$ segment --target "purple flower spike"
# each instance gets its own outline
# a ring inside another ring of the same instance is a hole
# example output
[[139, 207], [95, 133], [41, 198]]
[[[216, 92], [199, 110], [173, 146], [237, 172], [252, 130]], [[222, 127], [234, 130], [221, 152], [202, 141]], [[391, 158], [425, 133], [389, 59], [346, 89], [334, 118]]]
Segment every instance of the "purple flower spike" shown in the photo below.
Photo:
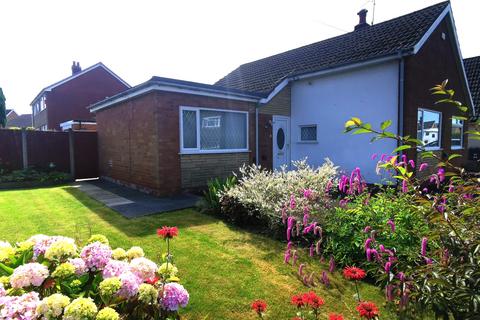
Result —
[[289, 241], [287, 244], [287, 248], [289, 251], [292, 247], [293, 243]]
[[298, 256], [296, 251], [294, 251], [293, 258], [293, 265], [295, 265], [298, 259]]
[[365, 233], [369, 233], [371, 230], [372, 229], [371, 226], [366, 226], [363, 231]]
[[286, 207], [284, 205], [282, 208], [282, 223], [285, 224], [287, 219]]
[[428, 164], [426, 163], [421, 163], [420, 168], [419, 166], [419, 170], [420, 172], [425, 170], [428, 166]]
[[424, 257], [425, 257], [426, 253], [427, 247], [428, 238], [427, 237], [423, 237], [421, 241], [421, 256]]
[[405, 282], [406, 278], [404, 273], [403, 272], [399, 272], [396, 277], [402, 282]]
[[379, 245], [380, 252], [383, 252], [381, 253], [385, 252], [385, 246], [382, 244]]
[[378, 156], [378, 155], [379, 154], [375, 153], [371, 155], [371, 160], [375, 160]]
[[437, 172], [438, 178], [439, 176], [439, 181], [442, 182], [445, 180], [445, 169], [441, 168], [439, 168]]
[[408, 162], [411, 167], [414, 168], [415, 168], [415, 164], [414, 160], [409, 160]]
[[372, 253], [372, 249], [368, 248], [366, 250], [366, 257], [367, 261], [371, 262], [369, 261], [373, 260], [371, 259]]
[[290, 199], [290, 207], [293, 211], [294, 208], [295, 210], [296, 204], [295, 198], [293, 194], [291, 194]]
[[392, 285], [387, 285], [385, 288], [385, 294], [386, 300], [390, 302], [394, 300], [393, 293], [394, 286]]
[[402, 183], [402, 191], [403, 193], [407, 193], [408, 191], [408, 184], [406, 180], [403, 180]]
[[335, 270], [335, 261], [332, 255], [329, 262], [329, 269], [330, 273], [333, 273]]
[[289, 263], [291, 256], [291, 252], [288, 248], [285, 252], [284, 257], [284, 261], [286, 264], [290, 264]]
[[310, 247], [309, 252], [309, 256], [312, 257], [314, 256], [315, 246], [312, 244]]
[[386, 273], [389, 273], [391, 269], [392, 264], [393, 263], [389, 261], [385, 263], [384, 269]]
[[387, 225], [389, 225], [391, 229], [392, 232], [395, 232], [395, 224], [393, 220], [391, 219], [387, 221]]
[[305, 264], [301, 263], [303, 264], [300, 264], [298, 271], [299, 276], [303, 276], [303, 270], [305, 266]]
[[448, 190], [449, 194], [450, 193], [454, 191], [454, 186], [451, 184], [450, 183]]
[[321, 244], [321, 240], [320, 240], [318, 241], [317, 242], [315, 248], [316, 254], [319, 255], [320, 255], [321, 251], [321, 246], [320, 248]]
[[425, 261], [426, 264], [429, 265], [433, 263], [433, 260], [430, 258], [424, 257]]
[[367, 238], [365, 241], [364, 246], [365, 250], [369, 248], [370, 248], [370, 247], [372, 240], [371, 238]]
[[309, 189], [304, 189], [303, 192], [304, 198], [308, 199], [312, 199], [311, 198], [313, 195], [313, 190]]
[[330, 284], [330, 283], [327, 272], [323, 271], [322, 274], [322, 283], [326, 286], [328, 287]]

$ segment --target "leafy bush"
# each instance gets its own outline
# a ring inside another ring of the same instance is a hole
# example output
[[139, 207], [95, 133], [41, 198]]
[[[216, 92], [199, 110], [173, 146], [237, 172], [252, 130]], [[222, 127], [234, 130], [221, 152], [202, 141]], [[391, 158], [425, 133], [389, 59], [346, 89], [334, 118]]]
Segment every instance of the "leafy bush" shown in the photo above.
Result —
[[[139, 247], [133, 247], [126, 251], [121, 248], [111, 249], [107, 238], [101, 235], [93, 235], [83, 248], [79, 248], [71, 238], [56, 236], [35, 235], [29, 239], [13, 246], [6, 242], [0, 242], [0, 319], [23, 319], [28, 320], [41, 319], [92, 320], [147, 319], [179, 319], [178, 310], [188, 304], [189, 294], [178, 282], [177, 272], [169, 248], [165, 255], [163, 264], [159, 266], [144, 256], [143, 250]], [[167, 247], [170, 248], [169, 241], [179, 233], [176, 227], [164, 227], [156, 233], [167, 241]]]
[[30, 168], [28, 169], [20, 170], [16, 170], [9, 173], [5, 173], [0, 176], [0, 182], [26, 182], [30, 181], [47, 182], [58, 182], [67, 181], [71, 179], [71, 175], [62, 172], [54, 171], [47, 172], [39, 171]]
[[[376, 241], [381, 243], [388, 248], [394, 248], [402, 255], [398, 257], [407, 263], [411, 257], [416, 257], [422, 236], [429, 233], [429, 226], [415, 205], [414, 196], [407, 193], [399, 193], [393, 188], [387, 188], [372, 197], [365, 193], [357, 197], [350, 203], [344, 207], [337, 207], [332, 211], [327, 211], [323, 224], [325, 239], [323, 252], [329, 256], [333, 255], [336, 261], [342, 265], [360, 264], [365, 261], [364, 241], [374, 231]], [[396, 232], [391, 232], [393, 225]]]
[[[326, 159], [325, 163], [321, 166], [317, 168], [310, 167], [305, 160], [293, 162], [294, 170], [286, 170], [286, 168], [276, 171], [267, 171], [256, 165], [248, 166], [243, 166], [240, 170], [241, 175], [238, 184], [222, 193], [222, 214], [228, 219], [235, 222], [240, 223], [244, 222], [253, 223], [257, 222], [275, 231], [281, 226], [282, 208], [286, 206], [292, 196], [300, 196], [306, 188], [315, 194], [323, 194], [328, 184], [332, 182], [336, 177], [338, 172], [336, 167], [330, 160]], [[318, 207], [327, 207], [327, 202], [322, 201], [318, 201]]]
[[221, 207], [221, 194], [230, 189], [237, 183], [237, 179], [234, 175], [223, 180], [216, 178], [209, 181], [207, 185], [207, 189], [204, 193], [203, 198], [199, 205], [202, 211], [219, 214], [220, 213]]

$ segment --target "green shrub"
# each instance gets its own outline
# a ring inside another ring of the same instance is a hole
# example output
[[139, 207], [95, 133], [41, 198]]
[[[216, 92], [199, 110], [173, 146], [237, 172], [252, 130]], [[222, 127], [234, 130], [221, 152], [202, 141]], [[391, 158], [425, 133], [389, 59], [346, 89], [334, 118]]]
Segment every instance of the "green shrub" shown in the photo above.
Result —
[[204, 191], [203, 198], [199, 206], [202, 211], [216, 214], [220, 213], [221, 207], [221, 195], [222, 193], [236, 185], [237, 179], [234, 175], [223, 180], [216, 178], [209, 181], [207, 185], [207, 190]]
[[[364, 241], [374, 232], [376, 241], [382, 244], [387, 248], [394, 249], [398, 254], [398, 258], [406, 262], [417, 257], [422, 235], [428, 234], [430, 228], [415, 204], [414, 195], [406, 193], [398, 193], [394, 188], [388, 188], [371, 197], [366, 194], [360, 195], [344, 208], [338, 207], [331, 211], [327, 211], [323, 224], [325, 233], [325, 254], [334, 256], [336, 261], [343, 265], [362, 264], [366, 262], [365, 257]], [[390, 219], [395, 225], [395, 232], [391, 232], [391, 226], [387, 223]], [[365, 232], [367, 225], [371, 231]]]
[[0, 183], [19, 182], [54, 182], [58, 182], [67, 181], [71, 179], [70, 175], [66, 173], [55, 171], [48, 172], [38, 171], [30, 168], [28, 169], [20, 170], [16, 170], [9, 173], [5, 173], [0, 175]]

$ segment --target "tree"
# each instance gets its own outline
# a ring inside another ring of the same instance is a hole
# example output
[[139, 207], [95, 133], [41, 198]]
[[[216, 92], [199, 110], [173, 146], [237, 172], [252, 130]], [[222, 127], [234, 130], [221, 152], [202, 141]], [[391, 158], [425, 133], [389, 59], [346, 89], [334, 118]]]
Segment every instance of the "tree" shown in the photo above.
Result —
[[6, 105], [5, 103], [6, 99], [3, 93], [2, 88], [0, 88], [0, 127], [5, 129], [7, 120], [6, 115]]

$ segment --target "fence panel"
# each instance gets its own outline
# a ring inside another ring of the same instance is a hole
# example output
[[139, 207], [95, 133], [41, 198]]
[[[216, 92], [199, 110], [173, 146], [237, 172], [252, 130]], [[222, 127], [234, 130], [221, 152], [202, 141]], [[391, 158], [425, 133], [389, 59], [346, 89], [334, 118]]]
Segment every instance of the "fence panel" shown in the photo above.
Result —
[[69, 141], [68, 132], [32, 131], [26, 131], [27, 135], [27, 144], [28, 166], [31, 167], [42, 170], [49, 168], [49, 167], [52, 162], [55, 166], [55, 170], [63, 172], [70, 172], [70, 164]]
[[21, 130], [12, 130], [0, 129], [0, 170], [4, 169], [10, 171], [15, 170], [19, 170], [23, 168], [22, 145], [22, 134]]

